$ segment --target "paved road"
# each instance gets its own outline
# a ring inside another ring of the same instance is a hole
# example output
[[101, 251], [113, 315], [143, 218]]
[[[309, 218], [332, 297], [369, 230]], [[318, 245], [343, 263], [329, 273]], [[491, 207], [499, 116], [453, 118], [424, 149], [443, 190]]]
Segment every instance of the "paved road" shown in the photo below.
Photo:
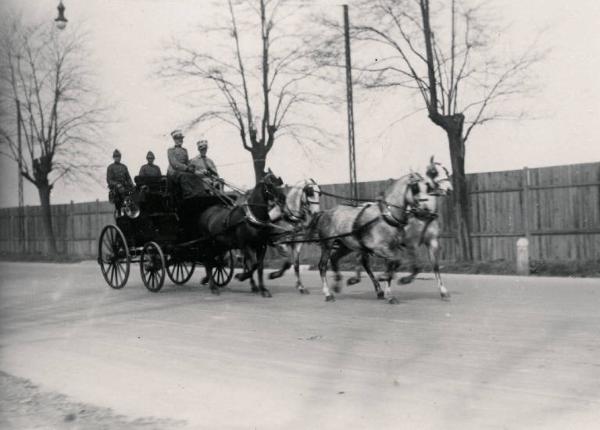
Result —
[[199, 287], [197, 274], [189, 286], [167, 286], [158, 294], [147, 293], [135, 270], [129, 284], [119, 292], [106, 287], [94, 262], [67, 265], [0, 263], [0, 372], [28, 380], [44, 391], [62, 394], [75, 401], [109, 409], [129, 419], [162, 419], [160, 428], [172, 428], [247, 429], [585, 429], [600, 428], [600, 280], [446, 275], [446, 283], [453, 296], [451, 302], [442, 302], [428, 274], [409, 286], [394, 287], [401, 304], [391, 306], [376, 299], [367, 281], [344, 290], [335, 303], [324, 303], [316, 273], [305, 272], [305, 282], [313, 294], [303, 297], [295, 292], [291, 276], [269, 283], [274, 297], [267, 300], [249, 293], [247, 286], [234, 282], [218, 297]]

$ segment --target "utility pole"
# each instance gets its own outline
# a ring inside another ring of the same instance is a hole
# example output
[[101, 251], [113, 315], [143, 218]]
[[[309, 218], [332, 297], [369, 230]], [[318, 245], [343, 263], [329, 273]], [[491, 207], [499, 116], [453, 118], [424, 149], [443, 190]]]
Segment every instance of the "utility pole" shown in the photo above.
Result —
[[16, 99], [17, 115], [17, 124], [18, 128], [17, 133], [18, 155], [18, 233], [20, 252], [24, 251], [25, 242], [24, 221], [24, 205], [23, 184], [22, 167], [23, 163], [22, 148], [22, 136], [21, 129], [22, 119], [19, 99]]
[[349, 27], [348, 6], [343, 4], [344, 22], [345, 54], [347, 93], [348, 130], [349, 158], [351, 197], [353, 204], [357, 204], [358, 192], [356, 170], [355, 143], [354, 126], [353, 99], [352, 85], [351, 61]]

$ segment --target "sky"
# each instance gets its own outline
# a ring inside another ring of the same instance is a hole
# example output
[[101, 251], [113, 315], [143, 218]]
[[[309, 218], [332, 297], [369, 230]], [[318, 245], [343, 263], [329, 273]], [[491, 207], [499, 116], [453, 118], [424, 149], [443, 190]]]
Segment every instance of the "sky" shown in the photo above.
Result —
[[[530, 109], [536, 119], [490, 123], [476, 129], [466, 144], [466, 173], [505, 170], [600, 161], [600, 133], [596, 124], [600, 110], [600, 34], [596, 29], [600, 16], [600, 2], [593, 0], [571, 2], [552, 0], [495, 0], [492, 4], [502, 20], [509, 24], [500, 36], [510, 48], [523, 49], [543, 30], [543, 45], [551, 49], [548, 57], [534, 70], [540, 89], [532, 100], [515, 100]], [[156, 163], [166, 172], [166, 150], [172, 143], [169, 133], [190, 118], [190, 112], [177, 88], [157, 79], [153, 73], [164, 46], [173, 37], [183, 37], [198, 24], [211, 19], [214, 11], [206, 0], [63, 0], [69, 22], [65, 32], [75, 25], [82, 25], [89, 33], [91, 57], [87, 59], [94, 67], [95, 83], [113, 110], [114, 122], [107, 126], [103, 134], [106, 151], [106, 165], [110, 164], [113, 149], [119, 147], [133, 177], [144, 162], [146, 152], [151, 149], [156, 155]], [[357, 92], [355, 111], [357, 176], [359, 181], [377, 180], [398, 177], [410, 170], [422, 170], [431, 155], [449, 167], [448, 144], [443, 131], [432, 124], [421, 111], [399, 122], [398, 119], [415, 110], [415, 99], [404, 91], [380, 93], [375, 96]], [[348, 182], [347, 136], [342, 135], [335, 148], [312, 148], [309, 154], [293, 144], [276, 145], [269, 156], [268, 165], [288, 183], [311, 177], [321, 184]], [[215, 127], [202, 133], [209, 141], [209, 155], [215, 162], [222, 176], [238, 186], [250, 187], [254, 181], [250, 154], [242, 149], [238, 133], [225, 127]], [[58, 184], [53, 191], [52, 203], [82, 202], [108, 198], [101, 172], [98, 185]], [[4, 8], [18, 9], [26, 20], [55, 19], [58, 0], [4, 0], [0, 5], [0, 14]], [[0, 207], [17, 206], [17, 176], [13, 163], [3, 159], [0, 163], [2, 182], [0, 189]], [[341, 1], [315, 0], [315, 10], [342, 18]], [[346, 123], [346, 111], [343, 105], [330, 119], [343, 130]], [[201, 133], [192, 130], [185, 140], [191, 156], [196, 155], [195, 142]], [[39, 204], [36, 190], [26, 183], [25, 204]], [[345, 83], [340, 81], [339, 92], [344, 95]], [[350, 19], [359, 21], [350, 8]]]

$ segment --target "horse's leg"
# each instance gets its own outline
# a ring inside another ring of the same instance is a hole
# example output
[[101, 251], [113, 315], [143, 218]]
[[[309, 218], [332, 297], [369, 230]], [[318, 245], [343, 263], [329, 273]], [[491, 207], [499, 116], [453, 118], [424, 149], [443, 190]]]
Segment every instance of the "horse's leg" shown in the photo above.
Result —
[[407, 255], [411, 265], [411, 272], [410, 274], [399, 279], [398, 284], [407, 284], [412, 282], [418, 273], [420, 273], [420, 267], [418, 266], [416, 252], [416, 245], [410, 243], [407, 247]]
[[264, 286], [263, 273], [264, 263], [264, 259], [266, 254], [267, 246], [262, 244], [256, 251], [257, 263], [258, 287], [263, 297], [272, 297], [272, 295], [268, 289]]
[[368, 253], [363, 252], [360, 253], [360, 257], [362, 265], [367, 273], [373, 284], [378, 299], [384, 299], [384, 293], [381, 289], [379, 282], [372, 272], [370, 265], [370, 258]]
[[342, 276], [339, 270], [339, 260], [350, 253], [352, 251], [341, 244], [340, 247], [334, 251], [330, 258], [332, 270], [335, 272], [334, 279], [334, 292], [339, 293], [341, 292], [341, 287], [340, 283], [342, 279]]
[[283, 265], [279, 270], [269, 273], [269, 279], [276, 279], [284, 275], [284, 273], [293, 265], [290, 261], [290, 252], [294, 252], [290, 250], [293, 245], [287, 245], [282, 244], [276, 245], [281, 255], [283, 255], [287, 258]]
[[210, 290], [212, 294], [219, 295], [220, 293], [219, 287], [215, 284], [213, 278], [209, 275], [212, 271], [212, 263], [209, 258], [208, 260], [205, 264], [205, 268], [206, 272], [207, 273], [209, 278], [208, 283]]
[[[359, 283], [361, 279], [361, 270], [362, 258], [362, 254], [358, 257], [357, 258], [357, 262], [355, 266], [355, 275], [349, 278], [346, 283], [349, 286]], [[359, 262], [359, 257], [360, 259], [360, 265]]]
[[440, 293], [442, 300], [450, 300], [450, 294], [443, 284], [439, 267], [439, 255], [440, 247], [439, 242], [437, 238], [431, 240], [427, 245], [429, 253], [429, 258], [432, 265], [434, 273]]
[[330, 258], [331, 252], [331, 245], [324, 243], [321, 246], [321, 255], [320, 260], [318, 266], [322, 283], [322, 289], [325, 296], [325, 301], [335, 301], [335, 297], [330, 291], [328, 286], [326, 277], [327, 267]]
[[393, 280], [395, 274], [397, 270], [400, 265], [400, 261], [396, 260], [386, 260], [386, 270], [384, 274], [378, 279], [384, 282], [384, 297], [387, 297], [388, 303], [393, 304], [399, 303], [397, 299], [392, 295], [391, 288], [391, 284]]
[[294, 272], [297, 280], [296, 287], [301, 294], [310, 294], [309, 290], [305, 289], [304, 285], [302, 283], [300, 275], [300, 256], [302, 247], [302, 243], [297, 243], [292, 245], [292, 259], [294, 268]]

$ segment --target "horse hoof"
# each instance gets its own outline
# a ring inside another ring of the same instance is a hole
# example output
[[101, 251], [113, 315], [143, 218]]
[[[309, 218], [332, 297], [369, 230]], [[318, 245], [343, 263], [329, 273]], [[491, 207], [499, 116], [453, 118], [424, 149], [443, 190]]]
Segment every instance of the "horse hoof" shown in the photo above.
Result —
[[332, 295], [328, 295], [330, 296], [326, 296], [325, 301], [328, 302], [333, 302], [335, 301], [335, 297]]
[[303, 288], [299, 289], [300, 294], [305, 295], [309, 295], [310, 293], [310, 291]]
[[237, 273], [239, 274], [235, 274], [234, 277], [236, 280], [241, 281], [245, 280], [244, 275], [243, 273]]
[[271, 298], [272, 296], [272, 295], [269, 290], [265, 290], [267, 289], [261, 291], [261, 294], [263, 298]]
[[450, 293], [446, 293], [441, 295], [441, 299], [444, 301], [450, 301], [451, 295], [450, 297]]
[[383, 291], [379, 291], [378, 293], [377, 291], [377, 299], [384, 299], [385, 297], [385, 293]]
[[399, 300], [397, 298], [393, 297], [392, 296], [389, 300], [388, 298], [388, 304], [399, 304]]
[[276, 272], [271, 272], [270, 274], [269, 272], [268, 278], [271, 280], [279, 278], [282, 276], [282, 273]]
[[211, 293], [215, 295], [220, 295], [220, 291], [219, 291], [218, 287], [216, 288], [211, 288]]
[[404, 276], [406, 277], [403, 277], [398, 280], [398, 284], [404, 285], [407, 284], [411, 283], [413, 280], [413, 278], [409, 276]]
[[207, 285], [209, 283], [210, 279], [210, 277], [209, 276], [205, 276], [205, 278], [204, 276], [200, 282], [201, 285]]
[[354, 285], [360, 282], [360, 279], [356, 277], [352, 277], [347, 280], [346, 285], [349, 286]]

